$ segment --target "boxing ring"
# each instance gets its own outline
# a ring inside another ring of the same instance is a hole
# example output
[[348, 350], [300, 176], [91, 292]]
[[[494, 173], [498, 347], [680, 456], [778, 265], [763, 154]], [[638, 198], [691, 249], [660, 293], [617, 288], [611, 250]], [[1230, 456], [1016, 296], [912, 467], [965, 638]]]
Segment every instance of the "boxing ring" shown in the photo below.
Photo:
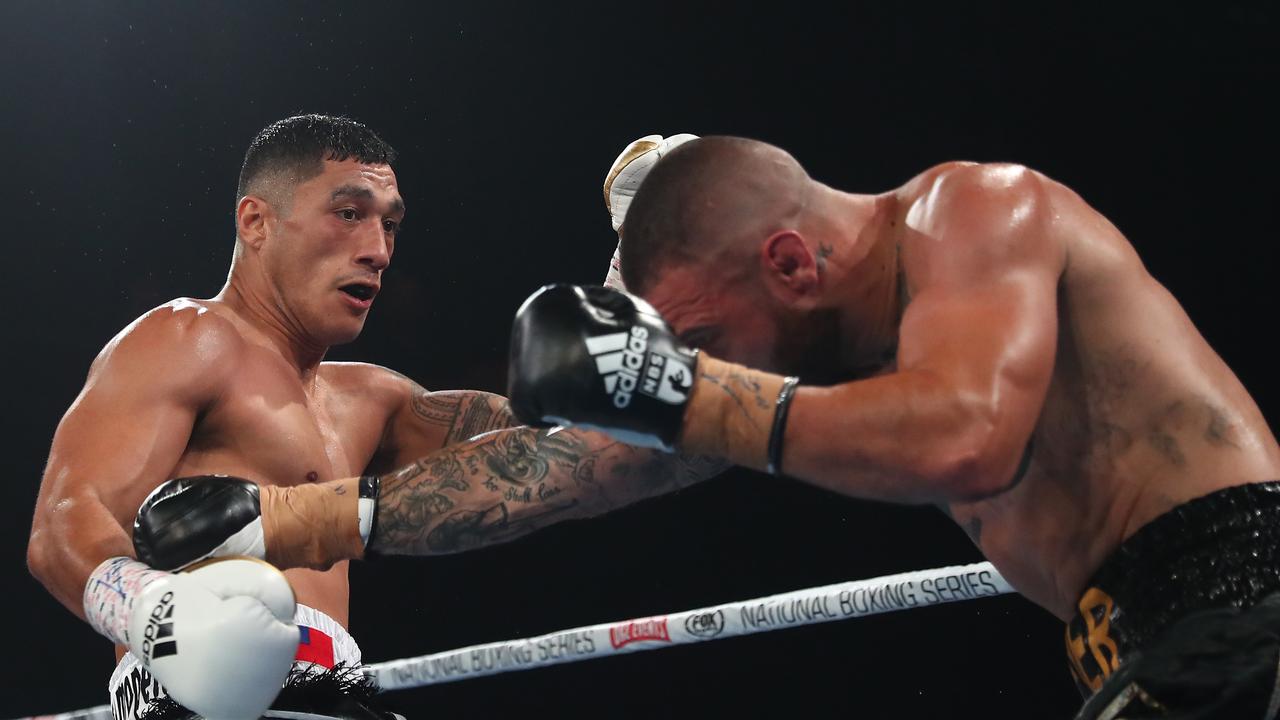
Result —
[[[532, 637], [480, 644], [424, 655], [368, 664], [363, 669], [384, 692], [421, 687], [517, 671], [740, 636], [1012, 593], [1013, 589], [989, 562], [943, 567], [833, 584], [666, 614], [567, 629]], [[110, 720], [109, 704], [59, 714], [36, 717], [64, 720]]]

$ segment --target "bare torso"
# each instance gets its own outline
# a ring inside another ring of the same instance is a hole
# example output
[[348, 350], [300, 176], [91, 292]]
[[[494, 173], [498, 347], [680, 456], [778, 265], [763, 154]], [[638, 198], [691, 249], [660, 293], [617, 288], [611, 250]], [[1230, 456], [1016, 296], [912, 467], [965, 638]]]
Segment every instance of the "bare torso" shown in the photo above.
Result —
[[[1115, 227], [1068, 188], [1047, 179], [1041, 227], [1064, 251], [1066, 260], [1057, 289], [1058, 336], [1052, 377], [1032, 438], [1031, 462], [1019, 481], [1001, 494], [977, 501], [950, 504], [950, 514], [1018, 591], [1065, 620], [1074, 614], [1076, 601], [1094, 572], [1119, 544], [1150, 520], [1188, 500], [1228, 486], [1280, 479], [1280, 449], [1259, 409], [1238, 379], [1198, 332], [1174, 297], [1149, 275], [1130, 243]], [[903, 187], [898, 201], [904, 211], [954, 165], [934, 168]], [[903, 270], [910, 289], [913, 258], [930, 251], [924, 242], [910, 249], [910, 234], [903, 241]]]
[[[219, 301], [176, 301], [193, 304], [228, 322], [243, 341], [230, 356], [236, 365], [216, 402], [197, 418], [188, 443], [169, 477], [221, 474], [246, 478], [262, 484], [289, 485], [321, 482], [358, 475], [367, 467], [377, 450], [394, 399], [379, 391], [373, 375], [386, 373], [371, 365], [322, 363], [314, 377], [303, 378], [266, 337]], [[346, 627], [348, 620], [348, 566], [345, 560], [324, 571], [295, 569], [285, 570], [298, 602], [319, 609]]]

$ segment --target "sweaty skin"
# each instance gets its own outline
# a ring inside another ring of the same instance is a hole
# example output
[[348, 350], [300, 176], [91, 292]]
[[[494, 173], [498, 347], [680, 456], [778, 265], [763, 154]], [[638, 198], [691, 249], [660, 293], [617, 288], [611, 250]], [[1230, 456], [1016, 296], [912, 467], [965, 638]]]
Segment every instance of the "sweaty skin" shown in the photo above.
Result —
[[[782, 464], [787, 475], [855, 497], [939, 504], [1022, 594], [1066, 621], [1089, 579], [1113, 549], [1142, 525], [1180, 503], [1227, 486], [1280, 479], [1280, 449], [1260, 411], [1238, 379], [1198, 332], [1176, 300], [1147, 272], [1130, 243], [1111, 223], [1065, 186], [1022, 166], [949, 163], [928, 170], [894, 191], [874, 196], [848, 196], [813, 182], [812, 192], [858, 217], [846, 226], [831, 221], [807, 236], [808, 250], [785, 250], [800, 237], [779, 233], [780, 241], [760, 252], [768, 291], [800, 308], [834, 304], [838, 332], [804, 354], [828, 357], [838, 368], [835, 385], [800, 387], [790, 408]], [[798, 372], [788, 358], [789, 335], [770, 326], [745, 292], [726, 291], [696, 266], [667, 269], [644, 294], [679, 333], [715, 357], [764, 369], [760, 371], [702, 361], [685, 423], [702, 407], [741, 409], [744, 421], [767, 429], [776, 395], [765, 391], [773, 374]], [[839, 286], [808, 294], [795, 288], [824, 282]], [[876, 355], [893, 358], [873, 372], [865, 370]], [[789, 263], [769, 264], [775, 248]], [[701, 452], [714, 449], [704, 442], [684, 449]], [[724, 394], [733, 404], [709, 400]]]
[[[286, 212], [253, 195], [242, 199], [237, 214], [241, 243], [227, 286], [212, 300], [178, 299], [147, 312], [108, 343], [94, 362], [84, 387], [58, 426], [38, 499], [28, 552], [29, 568], [66, 607], [83, 618], [82, 593], [90, 572], [108, 556], [133, 556], [131, 533], [135, 513], [148, 493], [169, 478], [222, 473], [317, 496], [344, 493], [358, 474], [384, 473], [378, 515], [377, 550], [390, 553], [446, 553], [506, 540], [559, 520], [587, 516], [685, 485], [715, 473], [718, 465], [632, 448], [598, 434], [517, 427], [503, 397], [475, 391], [429, 392], [397, 373], [368, 364], [321, 362], [328, 347], [357, 337], [371, 304], [339, 289], [355, 282], [376, 289], [391, 258], [403, 207], [390, 166], [325, 160], [322, 174], [297, 185]], [[318, 568], [283, 568], [299, 602], [318, 609], [345, 626], [348, 620], [348, 562], [329, 559]]]
[[[1043, 322], [1057, 330], [1052, 342], [1052, 369], [1034, 425], [1030, 463], [1020, 481], [985, 499], [950, 503], [950, 513], [1009, 580], [1027, 596], [1065, 619], [1076, 613], [1076, 603], [1090, 577], [1115, 547], [1146, 523], [1183, 502], [1231, 485], [1280, 479], [1280, 450], [1259, 408], [1239, 380], [1197, 330], [1175, 298], [1148, 273], [1133, 248], [1120, 231], [1067, 187], [1036, 174], [1018, 181], [1032, 186], [1013, 209], [997, 206], [1013, 225], [1019, 212], [1027, 212], [1032, 226], [1019, 232], [1036, 233], [1062, 255], [1052, 316]], [[908, 229], [904, 236], [904, 265], [909, 285], [929, 271], [930, 243], [927, 234]], [[966, 212], [925, 212], [923, 222], [943, 224], [967, 221]], [[980, 175], [1026, 171], [995, 168], [974, 173]]]

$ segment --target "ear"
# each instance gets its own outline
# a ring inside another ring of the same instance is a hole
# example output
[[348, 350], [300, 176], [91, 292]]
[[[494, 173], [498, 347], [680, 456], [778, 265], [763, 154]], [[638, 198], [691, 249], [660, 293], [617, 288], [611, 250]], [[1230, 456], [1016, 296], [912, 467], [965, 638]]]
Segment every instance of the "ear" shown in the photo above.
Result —
[[783, 230], [769, 237], [761, 246], [761, 261], [765, 284], [778, 299], [789, 305], [808, 299], [812, 299], [820, 285], [817, 260], [799, 233], [794, 230]]
[[272, 214], [272, 209], [265, 199], [254, 195], [246, 195], [240, 199], [236, 211], [236, 219], [237, 235], [245, 245], [256, 250], [261, 247], [266, 238], [268, 217]]

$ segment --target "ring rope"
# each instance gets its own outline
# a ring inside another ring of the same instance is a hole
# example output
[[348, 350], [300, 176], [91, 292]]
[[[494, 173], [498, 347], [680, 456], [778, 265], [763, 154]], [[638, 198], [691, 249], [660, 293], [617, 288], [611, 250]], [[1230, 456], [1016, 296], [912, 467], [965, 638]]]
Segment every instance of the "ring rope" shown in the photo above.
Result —
[[413, 688], [514, 671], [756, 633], [1009, 593], [1014, 590], [989, 562], [916, 571], [818, 587], [668, 614], [563, 630], [534, 637], [476, 645], [438, 653], [371, 664], [365, 667], [384, 691]]
[[[382, 691], [401, 690], [547, 666], [788, 628], [1013, 593], [1013, 588], [988, 561], [974, 564], [928, 569], [828, 585], [668, 614], [579, 627], [532, 637], [469, 646], [453, 650], [365, 665], [364, 672], [374, 678]], [[106, 705], [50, 716], [59, 720], [110, 720], [110, 707]]]

